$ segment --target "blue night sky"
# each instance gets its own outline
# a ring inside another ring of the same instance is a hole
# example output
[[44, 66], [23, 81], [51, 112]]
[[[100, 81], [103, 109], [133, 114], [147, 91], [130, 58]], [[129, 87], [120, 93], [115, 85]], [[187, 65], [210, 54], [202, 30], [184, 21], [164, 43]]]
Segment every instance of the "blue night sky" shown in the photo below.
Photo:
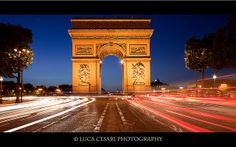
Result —
[[[136, 15], [129, 16], [131, 15], [123, 16], [116, 16], [118, 17], [138, 17], [151, 18], [151, 26], [154, 30], [154, 31], [151, 41], [151, 76], [152, 80], [158, 78], [162, 81], [171, 84], [180, 85], [184, 83], [195, 79], [195, 73], [186, 69], [184, 62], [184, 48], [186, 40], [191, 36], [201, 37], [210, 32], [214, 31], [219, 27], [226, 24], [227, 16], [223, 15], [154, 15], [146, 16]], [[71, 84], [71, 39], [67, 32], [71, 27], [70, 19], [74, 17], [81, 17], [81, 15], [0, 15], [0, 22], [5, 23], [17, 24], [33, 30], [33, 42], [32, 46], [35, 55], [34, 62], [24, 73], [24, 82], [32, 83], [34, 86], [39, 85], [47, 85], [45, 86], [64, 84]], [[119, 59], [113, 56], [108, 56], [103, 60], [102, 71], [102, 86], [107, 90], [112, 90], [121, 89], [121, 67], [119, 61]], [[227, 69], [222, 72], [222, 74], [227, 73], [236, 73], [236, 69]], [[212, 70], [207, 70], [206, 77], [212, 76], [213, 72]], [[82, 15], [82, 17], [104, 17], [102, 16]], [[107, 17], [112, 17], [108, 15], [104, 15]]]

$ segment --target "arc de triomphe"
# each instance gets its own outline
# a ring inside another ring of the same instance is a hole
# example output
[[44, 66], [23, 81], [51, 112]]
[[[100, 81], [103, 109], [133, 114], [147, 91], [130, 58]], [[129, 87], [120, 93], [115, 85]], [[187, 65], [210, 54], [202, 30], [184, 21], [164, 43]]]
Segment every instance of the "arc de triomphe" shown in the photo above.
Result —
[[87, 19], [73, 18], [71, 20], [72, 24], [72, 28], [68, 30], [69, 34], [72, 39], [72, 91], [75, 93], [101, 93], [101, 71], [102, 61], [106, 56], [110, 55], [114, 55], [118, 57], [121, 61], [122, 65], [122, 89], [125, 92], [150, 90], [150, 39], [152, 35], [153, 31], [150, 26], [150, 19]]

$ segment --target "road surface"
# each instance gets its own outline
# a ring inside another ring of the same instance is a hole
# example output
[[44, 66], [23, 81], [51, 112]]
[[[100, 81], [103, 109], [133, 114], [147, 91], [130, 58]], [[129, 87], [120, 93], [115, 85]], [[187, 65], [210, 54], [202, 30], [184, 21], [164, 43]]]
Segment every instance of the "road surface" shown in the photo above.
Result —
[[236, 103], [234, 99], [212, 98], [183, 98], [169, 95], [149, 96], [144, 95], [142, 96], [137, 96], [133, 99], [117, 96], [87, 97], [78, 97], [73, 96], [69, 97], [50, 97], [44, 98], [39, 101], [27, 102], [22, 104], [2, 106], [0, 108], [0, 131], [3, 132], [236, 132]]

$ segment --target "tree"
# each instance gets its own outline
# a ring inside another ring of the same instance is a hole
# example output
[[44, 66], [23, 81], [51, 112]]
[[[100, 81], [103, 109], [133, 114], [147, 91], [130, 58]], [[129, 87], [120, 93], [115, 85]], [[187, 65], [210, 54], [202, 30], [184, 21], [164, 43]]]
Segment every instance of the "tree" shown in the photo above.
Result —
[[204, 78], [204, 73], [207, 68], [211, 68], [216, 70], [220, 70], [226, 68], [236, 68], [236, 16], [230, 16], [228, 20], [227, 24], [225, 27], [221, 27], [216, 31], [212, 33], [209, 33], [201, 39], [198, 39], [194, 37], [189, 38], [187, 41], [185, 49], [185, 64], [187, 68], [191, 70], [195, 70], [197, 74], [197, 71], [202, 72], [202, 81]]
[[40, 86], [36, 86], [35, 89], [36, 95], [45, 95], [47, 93], [47, 89], [46, 86], [42, 85], [38, 85]]
[[160, 87], [163, 86], [167, 86], [168, 84], [160, 81], [159, 79], [156, 80], [151, 82], [151, 86], [154, 88]]
[[54, 93], [56, 91], [57, 87], [55, 86], [50, 86], [47, 88], [47, 92], [50, 93]]
[[197, 49], [198, 51], [201, 47], [201, 43], [199, 38], [198, 40], [196, 37], [192, 37], [188, 39], [185, 47], [185, 64], [186, 68], [187, 68], [191, 70], [197, 71], [198, 72], [200, 70], [198, 64], [199, 61], [197, 57], [198, 57], [198, 54]]
[[72, 86], [71, 85], [63, 84], [64, 85], [60, 85], [58, 86], [61, 91], [64, 92], [71, 92], [72, 90]]
[[3, 95], [10, 96], [12, 96], [14, 94], [16, 87], [16, 83], [13, 81], [3, 81]]
[[227, 24], [225, 27], [221, 27], [215, 32], [211, 34], [213, 34], [209, 41], [211, 44], [209, 45], [209, 49], [210, 49], [212, 53], [211, 57], [211, 61], [209, 65], [209, 67], [216, 70], [220, 70], [226, 68], [236, 68], [236, 16], [230, 16], [228, 20]]
[[226, 36], [223, 28], [221, 28], [216, 31], [211, 39], [210, 41], [209, 39], [209, 48], [211, 51], [212, 52], [211, 59], [209, 66], [211, 68], [217, 70], [219, 70], [225, 67], [227, 67], [227, 64], [225, 56], [227, 53], [227, 36]]
[[236, 37], [236, 15], [232, 15], [230, 16], [229, 17], [227, 23], [226, 29], [230, 37], [234, 39], [235, 41]]
[[[211, 51], [212, 44], [212, 40], [214, 35], [213, 33], [209, 33], [209, 34], [201, 39], [199, 39], [195, 37], [190, 37], [187, 41], [185, 49], [185, 64], [187, 69], [194, 70], [196, 73], [196, 88], [197, 86], [198, 76], [198, 72], [201, 72], [202, 86], [204, 85], [205, 72], [208, 67], [209, 69], [209, 65], [213, 62], [212, 57], [212, 49]], [[197, 91], [196, 92], [197, 94]]]
[[102, 94], [107, 94], [108, 93], [103, 87], [102, 90]]
[[22, 26], [7, 24], [2, 24], [1, 22], [0, 27], [0, 57], [1, 55], [0, 62], [0, 74], [5, 77], [9, 77], [11, 78], [16, 77], [17, 81], [16, 88], [16, 103], [20, 102], [19, 95], [20, 95], [20, 93], [22, 98], [23, 84], [22, 86], [23, 80], [23, 72], [28, 66], [32, 64], [33, 60], [33, 52], [31, 48], [30, 49], [30, 45], [32, 42], [32, 31], [26, 28], [20, 27]]
[[229, 38], [229, 44], [228, 42], [229, 48], [227, 56], [227, 59], [228, 67], [232, 68], [236, 68], [236, 15], [231, 15], [228, 19], [226, 30], [228, 38]]
[[33, 85], [29, 83], [25, 83], [27, 84], [24, 84], [24, 90], [29, 94], [33, 93], [34, 89], [35, 89]]

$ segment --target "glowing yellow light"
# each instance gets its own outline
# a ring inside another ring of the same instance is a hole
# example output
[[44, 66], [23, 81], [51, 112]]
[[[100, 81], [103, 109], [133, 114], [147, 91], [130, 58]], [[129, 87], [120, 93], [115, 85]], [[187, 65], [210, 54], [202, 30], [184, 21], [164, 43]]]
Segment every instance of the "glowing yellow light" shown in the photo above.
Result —
[[62, 91], [58, 88], [57, 87], [56, 92], [60, 92]]
[[123, 64], [125, 62], [122, 60], [120, 60], [120, 63]]
[[213, 78], [214, 79], [218, 78], [217, 77], [214, 73]]
[[222, 84], [217, 88], [221, 91], [226, 91], [228, 89], [228, 85], [226, 84]]

